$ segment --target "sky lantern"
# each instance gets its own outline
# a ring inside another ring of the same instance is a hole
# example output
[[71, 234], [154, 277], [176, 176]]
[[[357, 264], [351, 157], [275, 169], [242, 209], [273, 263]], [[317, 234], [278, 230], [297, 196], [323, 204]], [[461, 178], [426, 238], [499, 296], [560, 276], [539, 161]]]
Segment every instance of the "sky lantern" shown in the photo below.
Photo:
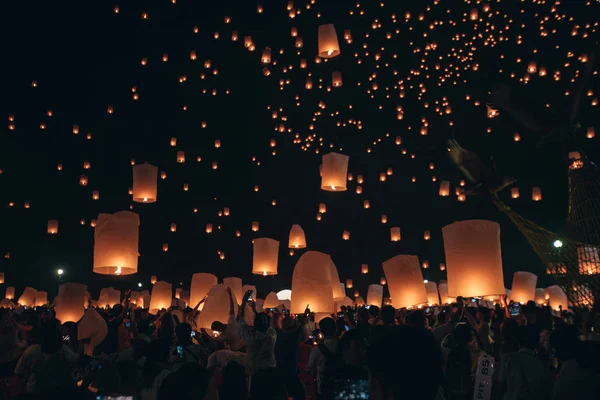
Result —
[[346, 282], [346, 288], [348, 289], [352, 289], [353, 287], [353, 280], [351, 279], [347, 279]]
[[350, 232], [346, 230], [343, 231], [342, 239], [345, 240], [350, 240]]
[[168, 243], [163, 243], [162, 248], [163, 252], [168, 252], [169, 248]]
[[330, 265], [331, 259], [329, 255], [314, 251], [308, 251], [301, 256], [294, 268], [292, 282], [291, 309], [291, 314], [303, 314], [307, 304], [313, 313], [326, 313], [330, 314], [334, 312], [334, 300]]
[[363, 205], [364, 209], [368, 209], [370, 208], [370, 204], [369, 200], [364, 200]]
[[537, 202], [542, 200], [542, 192], [540, 187], [539, 186], [536, 186], [532, 187], [532, 200]]
[[152, 285], [156, 284], [157, 280], [157, 276], [156, 275], [152, 275], [150, 281], [150, 282]]
[[413, 255], [399, 255], [383, 262], [383, 267], [392, 303], [395, 308], [401, 308], [414, 306], [428, 302], [418, 257]]
[[383, 299], [383, 286], [378, 284], [371, 284], [368, 288], [367, 298], [366, 305], [381, 307]]
[[323, 214], [326, 213], [327, 210], [326, 205], [325, 203], [320, 203], [319, 206], [319, 213]]
[[535, 298], [534, 300], [536, 304], [540, 305], [540, 306], [545, 304], [546, 302], [545, 293], [543, 288], [536, 288], [535, 293]]
[[268, 275], [277, 275], [279, 244], [279, 241], [268, 238], [259, 238], [254, 240], [253, 253], [253, 269], [252, 273], [265, 276]]
[[83, 342], [83, 338], [89, 340], [89, 342], [84, 344], [84, 354], [89, 357], [93, 356], [95, 346], [98, 346], [106, 337], [108, 331], [106, 322], [98, 312], [90, 306], [84, 313], [83, 317], [78, 321], [77, 328], [78, 340]]
[[318, 53], [319, 57], [326, 58], [330, 58], [338, 56], [340, 53], [340, 49], [336, 31], [333, 24], [327, 24], [318, 26]]
[[62, 322], [60, 323], [73, 322], [77, 322], [83, 317], [85, 310], [84, 306], [87, 294], [87, 286], [79, 283], [64, 283], [59, 286], [59, 291], [57, 296], [54, 300], [56, 318]]
[[10, 300], [14, 299], [15, 293], [15, 288], [11, 286], [7, 286], [9, 287], [6, 287], [5, 296], [5, 298]]
[[340, 71], [333, 71], [332, 74], [332, 86], [337, 87], [341, 87], [342, 85], [342, 75]]
[[56, 235], [58, 232], [58, 221], [56, 220], [49, 220], [48, 223], [47, 230], [48, 234], [51, 234]]
[[600, 274], [600, 249], [598, 246], [586, 245], [578, 245], [577, 248], [578, 270], [580, 275], [595, 275]]
[[172, 137], [170, 140], [170, 145], [171, 147], [175, 147], [177, 144], [177, 139], [176, 137]]
[[156, 314], [162, 309], [169, 309], [171, 305], [173, 296], [172, 288], [171, 284], [164, 281], [158, 281], [153, 285], [151, 295], [149, 310], [151, 314]]
[[514, 199], [518, 199], [520, 197], [519, 190], [517, 187], [513, 187], [512, 189], [511, 187], [511, 198]]
[[175, 291], [175, 299], [181, 299], [181, 293], [183, 289], [181, 288], [176, 288]]
[[476, 8], [472, 8], [470, 12], [470, 20], [472, 21], [476, 21], [478, 18], [478, 9]]
[[79, 180], [79, 184], [82, 186], [87, 186], [88, 182], [88, 177], [85, 175], [81, 175]]
[[179, 164], [185, 163], [185, 152], [183, 151], [178, 151], [176, 156], [177, 158], [177, 163], [181, 163]]
[[157, 201], [157, 182], [158, 168], [145, 162], [144, 164], [134, 165], [133, 167], [133, 201], [140, 203], [152, 203]]
[[346, 187], [349, 157], [341, 154], [332, 152], [323, 156], [322, 159], [322, 174], [321, 189], [328, 191], [344, 191], [348, 188]]
[[517, 302], [521, 304], [526, 304], [530, 300], [534, 300], [537, 281], [537, 276], [529, 272], [521, 271], [514, 272], [511, 290], [510, 300]]
[[450, 304], [456, 302], [456, 298], [450, 297], [448, 295], [448, 284], [446, 283], [440, 283], [438, 286], [439, 293], [442, 305], [443, 304]]
[[434, 282], [428, 281], [424, 283], [427, 295], [427, 304], [430, 306], [434, 306], [439, 305], [439, 301], [438, 288], [436, 283]]
[[530, 61], [527, 68], [527, 72], [531, 74], [535, 74], [536, 73], [538, 69], [537, 67], [537, 63], [534, 61]]
[[564, 291], [561, 287], [557, 285], [546, 287], [545, 292], [545, 296], [549, 304], [553, 310], [557, 311], [561, 309], [566, 311], [568, 308], [568, 302], [567, 297]]
[[266, 310], [275, 308], [279, 307], [282, 303], [277, 296], [277, 292], [270, 292], [266, 297], [264, 302], [263, 305], [263, 309]]
[[2, 272], [0, 272], [0, 284], [4, 284], [5, 280], [4, 273]]
[[208, 234], [212, 233], [213, 229], [213, 225], [211, 223], [207, 223], [205, 230], [207, 234]]
[[496, 222], [484, 220], [467, 220], [453, 223], [442, 228], [448, 281], [449, 296], [455, 297], [459, 296], [470, 297], [501, 295], [505, 293], [504, 285], [500, 239], [500, 226]]
[[251, 227], [252, 231], [255, 232], [259, 231], [259, 222], [257, 221], [253, 221]]
[[387, 215], [382, 215], [381, 218], [381, 222], [382, 224], [386, 224], [387, 222]]
[[448, 181], [441, 181], [440, 184], [439, 192], [439, 196], [445, 197], [449, 196], [450, 192], [450, 182]]
[[[217, 285], [217, 278], [215, 275], [207, 273], [195, 273], [192, 277], [190, 288], [190, 296], [188, 305], [193, 308], [208, 294], [211, 287]], [[202, 310], [203, 304], [199, 305], [199, 310]], [[241, 297], [240, 299], [237, 301], [241, 301]]]
[[587, 128], [586, 137], [588, 139], [593, 139], [595, 136], [595, 128], [593, 127], [589, 127]]
[[48, 304], [48, 293], [45, 291], [37, 291], [35, 301], [35, 307], [42, 307]]
[[19, 297], [18, 302], [19, 305], [30, 307], [34, 304], [37, 291], [36, 289], [30, 287], [26, 287], [24, 290], [23, 294]]
[[362, 264], [361, 267], [361, 272], [362, 274], [366, 274], [370, 271], [369, 270], [368, 264]]
[[426, 241], [431, 239], [431, 235], [429, 230], [425, 230], [424, 233], [424, 240], [426, 240]]
[[[196, 320], [196, 325], [198, 329], [202, 328], [206, 329], [210, 329], [213, 322], [218, 321], [224, 324], [227, 324], [229, 317], [229, 310], [230, 306], [229, 295], [226, 286], [221, 284], [219, 284], [211, 287], [208, 293], [208, 296], [201, 313], [199, 315]], [[234, 314], [237, 314], [238, 310], [238, 306], [234, 301]]]
[[305, 233], [301, 226], [296, 224], [292, 226], [289, 235], [289, 241], [288, 248], [306, 248], [306, 242]]
[[237, 277], [230, 277], [228, 278], [224, 278], [223, 281], [223, 285], [230, 288], [238, 304], [241, 304], [243, 294], [242, 291], [242, 279]]
[[401, 232], [399, 227], [392, 227], [391, 229], [390, 227], [390, 232], [391, 240], [392, 242], [396, 242], [401, 240]]
[[264, 64], [269, 64], [271, 61], [271, 49], [269, 48], [265, 48], [263, 51], [261, 61]]
[[170, 231], [172, 232], [176, 232], [177, 230], [177, 224], [175, 223], [171, 223], [170, 227]]
[[138, 268], [139, 215], [135, 213], [127, 211], [122, 211], [114, 214], [107, 214], [103, 213], [99, 215], [94, 233], [94, 263], [93, 272], [108, 275], [128, 275], [136, 273]]

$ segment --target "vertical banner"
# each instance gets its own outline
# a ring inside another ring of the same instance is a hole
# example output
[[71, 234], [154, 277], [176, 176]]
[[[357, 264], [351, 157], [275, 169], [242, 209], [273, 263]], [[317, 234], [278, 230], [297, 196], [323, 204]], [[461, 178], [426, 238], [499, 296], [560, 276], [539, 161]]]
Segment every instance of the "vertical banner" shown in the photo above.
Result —
[[491, 396], [492, 380], [495, 364], [495, 358], [488, 356], [483, 357], [479, 358], [477, 368], [474, 392], [473, 400], [489, 400]]

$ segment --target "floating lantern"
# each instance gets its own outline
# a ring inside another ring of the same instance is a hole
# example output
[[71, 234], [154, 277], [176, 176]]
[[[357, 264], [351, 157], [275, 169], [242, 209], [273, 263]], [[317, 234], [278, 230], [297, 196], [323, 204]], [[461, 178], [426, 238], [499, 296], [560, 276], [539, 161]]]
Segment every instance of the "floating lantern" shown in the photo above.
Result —
[[253, 274], [264, 275], [277, 275], [278, 259], [279, 241], [268, 238], [260, 238], [254, 239], [253, 254]]
[[300, 225], [293, 225], [290, 231], [289, 236], [289, 241], [288, 248], [306, 248], [306, 242], [305, 233]]
[[336, 312], [340, 312], [342, 308], [342, 307], [351, 308], [353, 307], [353, 301], [349, 297], [345, 297], [341, 299], [334, 302], [335, 306]]
[[[189, 306], [193, 308], [208, 294], [211, 287], [217, 285], [217, 278], [215, 275], [207, 273], [195, 273], [192, 277], [190, 288], [189, 303], [188, 301]], [[199, 305], [199, 310], [203, 309], [204, 304]], [[241, 301], [241, 297], [240, 299], [237, 301]]]
[[518, 188], [514, 187], [512, 188], [511, 189], [511, 197], [514, 199], [518, 199], [520, 197], [519, 190]]
[[449, 295], [453, 297], [459, 296], [470, 297], [501, 295], [505, 293], [503, 275], [500, 240], [500, 227], [498, 223], [484, 220], [466, 220], [447, 225], [442, 229], [446, 259]]
[[241, 304], [243, 294], [242, 289], [243, 285], [242, 284], [242, 279], [237, 277], [230, 277], [228, 278], [224, 278], [223, 281], [223, 285], [230, 288], [235, 300], [236, 300], [238, 304]]
[[172, 284], [162, 281], [157, 281], [152, 288], [150, 303], [149, 309], [151, 314], [157, 314], [160, 310], [165, 309], [169, 309], [171, 305], [173, 296], [172, 288]]
[[37, 291], [35, 301], [35, 307], [42, 307], [47, 305], [48, 301], [48, 293], [45, 291]]
[[[308, 304], [312, 312], [319, 313], [333, 313], [335, 308], [334, 303], [330, 262], [332, 262], [329, 255], [314, 251], [308, 251], [302, 255], [294, 267], [292, 283], [291, 308], [290, 312], [293, 314], [302, 314]], [[335, 284], [339, 286], [339, 282], [334, 282]]]
[[84, 305], [86, 301], [87, 293], [87, 286], [79, 283], [64, 283], [59, 286], [59, 291], [57, 296], [54, 300], [54, 307], [56, 315], [56, 319], [60, 320], [62, 324], [69, 322], [77, 322], [83, 317], [85, 310]]
[[470, 12], [470, 20], [472, 21], [476, 21], [478, 18], [478, 9], [476, 8], [472, 8]]
[[431, 239], [431, 235], [429, 230], [425, 230], [424, 233], [424, 240], [429, 240]]
[[47, 230], [48, 234], [52, 234], [54, 235], [58, 233], [58, 221], [56, 220], [49, 220], [48, 223]]
[[380, 173], [380, 175], [379, 179], [381, 182], [385, 182], [387, 179], [386, 173]]
[[185, 152], [183, 151], [178, 151], [177, 154], [177, 163], [185, 163]]
[[139, 220], [138, 214], [126, 211], [122, 211], [114, 214], [100, 214], [98, 220], [94, 235], [94, 263], [93, 272], [108, 275], [129, 275], [137, 272], [138, 262]]
[[599, 251], [600, 249], [598, 246], [586, 245], [577, 245], [578, 270], [580, 275], [595, 275], [600, 274], [600, 255]]
[[427, 304], [430, 306], [436, 306], [440, 303], [439, 302], [438, 288], [436, 283], [428, 281], [424, 283], [427, 295]]
[[445, 263], [440, 263], [440, 271], [444, 271], [446, 270], [446, 266]]
[[381, 218], [381, 222], [382, 224], [386, 224], [387, 222], [387, 217], [386, 215], [382, 215]]
[[333, 71], [332, 74], [332, 84], [334, 87], [338, 87], [342, 86], [342, 76], [340, 71]]
[[549, 304], [553, 310], [557, 311], [561, 309], [564, 311], [568, 309], [568, 301], [567, 297], [565, 293], [561, 287], [556, 285], [546, 287], [545, 292], [545, 296]]
[[157, 276], [156, 275], [152, 275], [150, 281], [152, 285], [156, 284], [157, 280]]
[[271, 61], [271, 49], [267, 48], [263, 50], [261, 61], [264, 64], [269, 64]]
[[210, 234], [211, 232], [212, 234], [213, 229], [213, 225], [210, 223], [209, 222], [206, 226], [206, 230], [205, 228], [206, 233]]
[[369, 209], [370, 207], [370, 202], [367, 200], [366, 199], [363, 203], [363, 205], [365, 209]]
[[170, 145], [171, 147], [175, 147], [177, 144], [177, 139], [176, 137], [172, 137], [170, 140]]
[[328, 24], [324, 25], [320, 25], [318, 28], [318, 53], [319, 57], [326, 58], [330, 58], [338, 56], [340, 54], [340, 50], [337, 35], [333, 24]]
[[229, 216], [230, 214], [230, 209], [227, 207], [226, 206], [223, 210], [223, 215], [225, 216]]
[[79, 184], [82, 186], [87, 186], [88, 182], [88, 177], [84, 175], [81, 175], [79, 180]]
[[532, 200], [535, 201], [541, 201], [542, 199], [542, 192], [540, 187], [536, 186], [535, 185], [532, 189]]
[[163, 253], [164, 252], [168, 252], [169, 248], [168, 243], [164, 243], [162, 246]]
[[536, 304], [540, 305], [540, 306], [545, 304], [546, 302], [546, 300], [544, 290], [543, 288], [536, 288], [535, 293], [535, 298], [534, 300]]
[[368, 265], [369, 264], [362, 264], [361, 267], [361, 273], [363, 274], [367, 274], [369, 270]]
[[319, 206], [319, 213], [324, 214], [322, 213], [326, 213], [327, 209], [325, 204], [324, 203], [320, 203]]
[[346, 180], [348, 169], [348, 165], [349, 157], [338, 153], [330, 153], [322, 156], [322, 176], [321, 189], [328, 191], [346, 191]]
[[427, 302], [427, 297], [422, 274], [420, 268], [418, 257], [413, 255], [398, 255], [384, 262], [383, 265], [384, 272], [388, 283], [388, 287], [394, 308], [402, 308], [422, 304]]
[[14, 299], [15, 293], [15, 288], [11, 286], [6, 287], [5, 298], [10, 300]]
[[537, 67], [537, 63], [534, 61], [530, 61], [527, 68], [527, 72], [531, 74], [535, 74], [536, 73], [538, 69]]
[[4, 273], [0, 273], [0, 284], [4, 284], [5, 280]]
[[157, 181], [158, 167], [145, 163], [143, 164], [133, 166], [133, 201], [140, 203], [152, 203], [157, 201]]
[[170, 231], [172, 232], [176, 232], [177, 231], [177, 227], [176, 223], [171, 223], [170, 227]]
[[[181, 299], [181, 293], [183, 289], [181, 288], [176, 288], [175, 291], [175, 299]], [[133, 295], [132, 296], [133, 298]]]
[[367, 298], [366, 305], [381, 307], [383, 299], [383, 286], [378, 284], [371, 284], [368, 288]]
[[89, 357], [93, 356], [95, 346], [97, 346], [105, 340], [108, 331], [106, 322], [97, 311], [90, 307], [85, 312], [78, 324], [77, 332], [79, 341], [86, 339], [87, 343], [84, 343], [84, 354]]
[[593, 127], [589, 127], [587, 128], [586, 137], [588, 139], [593, 139], [595, 136], [595, 128]]
[[342, 237], [343, 240], [350, 240], [350, 232], [346, 230], [344, 230]]
[[440, 283], [438, 287], [441, 301], [442, 304], [451, 304], [455, 302], [456, 302], [456, 298], [450, 297], [448, 295], [448, 284], [446, 283]]
[[[229, 319], [230, 313], [229, 314], [230, 304], [229, 295], [226, 289], [226, 286], [218, 284], [210, 288], [207, 299], [201, 312], [196, 320], [196, 326], [199, 328], [210, 329], [213, 322], [218, 321], [224, 324], [227, 324]], [[234, 301], [234, 314], [237, 314], [238, 310], [238, 306]]]
[[399, 227], [391, 227], [390, 230], [391, 241], [395, 242], [401, 240], [401, 232]]
[[510, 300], [523, 304], [525, 304], [530, 300], [534, 300], [535, 296], [535, 292], [537, 280], [537, 276], [529, 272], [522, 271], [518, 271], [514, 273], [513, 278]]
[[257, 232], [259, 229], [259, 223], [258, 221], [254, 221], [253, 223], [252, 221], [252, 226], [251, 228], [253, 232]]
[[450, 182], [448, 181], [442, 181], [441, 183], [440, 181], [439, 196], [445, 197], [449, 196], [450, 192]]

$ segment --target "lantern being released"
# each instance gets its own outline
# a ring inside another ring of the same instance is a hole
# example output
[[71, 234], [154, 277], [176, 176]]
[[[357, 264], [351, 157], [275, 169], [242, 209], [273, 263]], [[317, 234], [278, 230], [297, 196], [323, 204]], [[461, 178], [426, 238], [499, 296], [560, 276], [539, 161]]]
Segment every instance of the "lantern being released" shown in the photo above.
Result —
[[[319, 313], [330, 313], [334, 312], [334, 302], [330, 263], [332, 262], [330, 256], [326, 254], [314, 251], [309, 251], [301, 256], [294, 268], [292, 281], [291, 314], [302, 314], [308, 304], [312, 312]], [[339, 286], [339, 282], [334, 283]]]
[[26, 287], [23, 293], [18, 300], [18, 304], [29, 307], [33, 306], [35, 303], [35, 298], [37, 294], [37, 290], [33, 288], [29, 287]]
[[557, 285], [546, 287], [545, 292], [545, 296], [549, 304], [553, 310], [557, 311], [561, 309], [566, 311], [568, 308], [568, 302], [567, 297], [565, 293], [561, 287]]
[[145, 163], [143, 164], [133, 166], [133, 201], [140, 203], [152, 203], [157, 201], [157, 185], [158, 167]]
[[421, 271], [418, 257], [413, 255], [398, 255], [383, 263], [383, 267], [393, 305], [396, 308], [400, 308], [419, 305], [427, 302], [427, 296]]
[[318, 26], [318, 53], [319, 57], [326, 58], [330, 58], [338, 56], [340, 53], [340, 49], [336, 31], [333, 24], [327, 24]]
[[348, 168], [349, 156], [333, 152], [322, 156], [322, 162], [321, 189], [327, 191], [343, 191], [347, 190], [347, 185], [346, 187]]
[[41, 307], [46, 305], [48, 302], [47, 295], [49, 294], [45, 291], [38, 291], [36, 294], [35, 302], [35, 306], [37, 307]]
[[108, 275], [129, 275], [137, 272], [138, 264], [139, 217], [137, 213], [122, 211], [114, 214], [100, 214], [97, 221], [94, 236], [95, 240], [94, 249], [94, 263], [93, 272]]
[[265, 275], [275, 275], [277, 274], [279, 242], [273, 239], [267, 238], [254, 239], [253, 258], [253, 274]]
[[361, 272], [362, 274], [366, 274], [370, 271], [369, 270], [368, 264], [362, 264], [361, 267]]
[[383, 299], [383, 286], [382, 286], [378, 284], [371, 284], [373, 285], [369, 285], [368, 290], [366, 305], [381, 307]]
[[347, 279], [346, 282], [346, 288], [348, 289], [352, 289], [353, 287], [353, 280], [351, 279]]
[[14, 299], [15, 293], [15, 288], [11, 286], [7, 286], [9, 287], [6, 287], [5, 296], [5, 298], [10, 300]]
[[227, 288], [228, 286], [231, 290], [232, 294], [239, 305], [240, 304], [241, 304], [243, 294], [244, 294], [242, 290], [243, 285], [242, 284], [242, 279], [237, 277], [231, 277], [227, 278], [223, 278], [223, 285]]
[[453, 223], [442, 228], [446, 262], [449, 295], [453, 297], [459, 296], [470, 297], [501, 295], [505, 293], [503, 275], [500, 239], [500, 227], [498, 223], [484, 220], [468, 220]]
[[529, 272], [522, 271], [518, 271], [514, 273], [513, 278], [510, 300], [517, 302], [521, 304], [526, 304], [530, 300], [534, 300], [537, 281], [537, 276]]
[[427, 295], [427, 304], [430, 306], [435, 306], [439, 304], [438, 288], [436, 283], [434, 282], [429, 282], [429, 281], [424, 283]]
[[[217, 285], [217, 278], [215, 275], [206, 273], [195, 273], [192, 277], [190, 289], [189, 306], [193, 308], [207, 295], [211, 287]], [[204, 304], [200, 304], [199, 311], [203, 309]]]
[[534, 300], [536, 304], [540, 305], [544, 305], [546, 302], [545, 293], [543, 288], [536, 288], [535, 293], [535, 298]]
[[48, 234], [57, 234], [58, 232], [58, 221], [56, 220], [49, 220], [47, 230]]
[[282, 303], [277, 296], [277, 293], [273, 292], [270, 292], [265, 299], [264, 303], [263, 304], [263, 309], [267, 310], [267, 309], [279, 307]]
[[442, 305], [443, 304], [450, 304], [456, 302], [456, 298], [449, 297], [448, 294], [448, 284], [446, 283], [440, 283], [438, 287], [440, 297]]
[[65, 283], [60, 285], [58, 296], [54, 299], [56, 318], [62, 322], [63, 324], [67, 322], [77, 322], [82, 318], [85, 311], [84, 306], [87, 294], [87, 286], [79, 283]]
[[293, 225], [290, 231], [289, 238], [289, 243], [288, 248], [306, 248], [306, 240], [304, 231], [300, 225]]
[[[199, 328], [210, 329], [213, 322], [218, 321], [224, 324], [228, 323], [229, 315], [229, 309], [230, 305], [229, 300], [229, 296], [225, 286], [219, 284], [212, 287], [208, 293], [208, 296], [202, 311], [196, 321], [196, 326]], [[234, 314], [237, 314], [238, 308], [237, 304], [234, 301]]]
[[173, 295], [172, 288], [171, 284], [163, 281], [159, 281], [154, 285], [152, 289], [149, 310], [150, 308], [150, 313], [155, 314], [162, 309], [169, 309], [171, 305]]
[[390, 227], [390, 232], [391, 240], [392, 242], [396, 242], [401, 240], [401, 232], [399, 227], [392, 227], [391, 229]]

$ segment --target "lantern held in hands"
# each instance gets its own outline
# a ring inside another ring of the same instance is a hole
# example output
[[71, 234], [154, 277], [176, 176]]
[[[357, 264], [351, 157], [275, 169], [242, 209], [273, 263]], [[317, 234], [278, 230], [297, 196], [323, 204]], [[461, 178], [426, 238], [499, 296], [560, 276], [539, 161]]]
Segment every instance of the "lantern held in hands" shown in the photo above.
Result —
[[253, 254], [253, 274], [264, 275], [276, 275], [277, 273], [278, 262], [279, 242], [273, 239], [267, 238], [254, 239]]
[[[302, 314], [308, 304], [312, 312], [319, 313], [330, 313], [334, 312], [334, 305], [333, 290], [331, 274], [331, 257], [326, 254], [314, 251], [308, 251], [302, 255], [294, 267], [292, 283], [291, 310], [291, 314]], [[339, 286], [339, 281], [334, 283]]]
[[428, 302], [422, 274], [418, 257], [413, 255], [399, 255], [383, 262], [383, 267], [393, 305], [396, 308], [400, 308], [419, 305]]
[[[211, 287], [217, 285], [217, 278], [215, 275], [207, 273], [195, 273], [192, 277], [190, 288], [189, 307], [195, 308], [198, 303], [207, 295]], [[204, 304], [200, 304], [198, 309], [202, 311]]]
[[518, 271], [514, 273], [513, 278], [510, 300], [523, 304], [525, 304], [530, 300], [535, 300], [535, 292], [537, 281], [537, 276], [529, 272], [522, 271]]

